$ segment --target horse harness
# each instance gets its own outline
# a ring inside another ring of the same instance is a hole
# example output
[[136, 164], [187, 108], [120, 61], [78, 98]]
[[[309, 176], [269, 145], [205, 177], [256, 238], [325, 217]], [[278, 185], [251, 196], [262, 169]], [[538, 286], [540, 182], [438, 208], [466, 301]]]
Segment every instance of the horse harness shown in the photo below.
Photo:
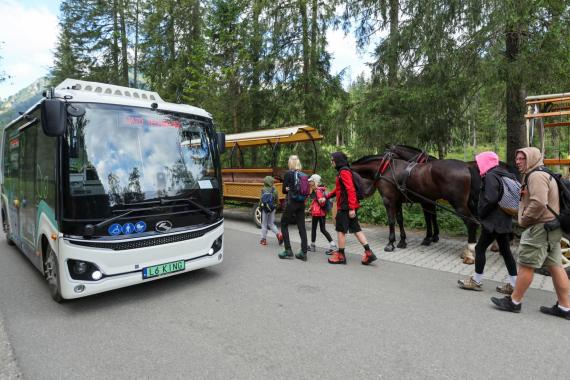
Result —
[[376, 172], [375, 176], [375, 180], [385, 179], [384, 174], [388, 168], [392, 169], [392, 178], [388, 181], [394, 184], [401, 193], [405, 196], [408, 203], [413, 203], [409, 199], [406, 193], [407, 191], [407, 182], [412, 173], [413, 169], [420, 163], [425, 163], [425, 155], [423, 155], [424, 151], [412, 160], [410, 160], [404, 171], [405, 175], [402, 179], [401, 183], [399, 183], [395, 176], [395, 171], [393, 165], [394, 152], [387, 152], [382, 158], [379, 164], [378, 170]]

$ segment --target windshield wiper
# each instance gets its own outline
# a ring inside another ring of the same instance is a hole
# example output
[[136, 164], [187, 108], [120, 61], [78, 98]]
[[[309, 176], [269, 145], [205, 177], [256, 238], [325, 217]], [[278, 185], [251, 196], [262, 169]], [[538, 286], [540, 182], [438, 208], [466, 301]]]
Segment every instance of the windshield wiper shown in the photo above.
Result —
[[194, 200], [196, 198], [173, 198], [175, 199], [160, 198], [160, 201], [159, 201], [161, 205], [183, 201], [189, 203], [200, 210], [210, 218], [211, 218], [216, 214], [211, 209], [199, 203]]

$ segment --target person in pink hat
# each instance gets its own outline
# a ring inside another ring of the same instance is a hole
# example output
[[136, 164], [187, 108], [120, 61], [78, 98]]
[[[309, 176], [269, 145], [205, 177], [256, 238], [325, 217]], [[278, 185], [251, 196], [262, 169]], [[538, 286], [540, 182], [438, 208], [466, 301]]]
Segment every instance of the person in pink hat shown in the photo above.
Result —
[[458, 281], [460, 288], [478, 291], [482, 290], [482, 281], [484, 269], [486, 262], [486, 250], [495, 239], [498, 243], [500, 253], [503, 257], [508, 273], [508, 282], [496, 288], [499, 293], [512, 294], [517, 276], [516, 262], [511, 252], [509, 238], [512, 231], [512, 217], [499, 207], [499, 202], [505, 190], [502, 177], [507, 177], [517, 182], [516, 176], [499, 165], [499, 157], [495, 152], [487, 151], [477, 155], [476, 160], [482, 180], [478, 205], [478, 214], [482, 228], [481, 233], [475, 248], [475, 271], [473, 275]]

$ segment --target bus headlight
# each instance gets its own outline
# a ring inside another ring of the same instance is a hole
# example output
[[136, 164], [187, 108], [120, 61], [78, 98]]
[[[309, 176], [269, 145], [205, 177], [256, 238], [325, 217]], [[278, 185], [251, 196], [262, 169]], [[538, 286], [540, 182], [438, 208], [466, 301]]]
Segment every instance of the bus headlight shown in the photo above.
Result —
[[76, 261], [74, 265], [73, 266], [73, 272], [80, 275], [86, 272], [88, 266], [86, 262], [80, 261]]
[[211, 247], [211, 248], [208, 253], [210, 255], [212, 255], [221, 250], [221, 249], [223, 245], [223, 234], [222, 234], [215, 240]]
[[68, 268], [71, 278], [75, 280], [92, 281], [98, 281], [104, 276], [96, 264], [87, 261], [70, 259], [67, 262]]

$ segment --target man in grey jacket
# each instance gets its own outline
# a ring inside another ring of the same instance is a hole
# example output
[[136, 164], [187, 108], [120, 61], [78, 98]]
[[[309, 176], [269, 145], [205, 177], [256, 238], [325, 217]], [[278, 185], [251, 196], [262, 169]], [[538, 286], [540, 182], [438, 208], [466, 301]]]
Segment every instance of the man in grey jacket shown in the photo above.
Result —
[[541, 306], [540, 311], [546, 314], [560, 317], [570, 320], [569, 280], [566, 273], [561, 264], [562, 258], [560, 243], [562, 232], [555, 215], [552, 211], [559, 214], [560, 206], [558, 185], [548, 172], [537, 170], [544, 165], [540, 151], [536, 148], [531, 147], [518, 150], [516, 154], [516, 166], [523, 175], [523, 185], [521, 189], [521, 202], [519, 207], [518, 222], [520, 226], [526, 228], [522, 234], [519, 247], [519, 269], [516, 284], [512, 295], [501, 298], [491, 297], [492, 302], [501, 310], [517, 313], [521, 311], [522, 299], [533, 279], [534, 269], [546, 266], [551, 274], [558, 299], [557, 303], [551, 307]]

